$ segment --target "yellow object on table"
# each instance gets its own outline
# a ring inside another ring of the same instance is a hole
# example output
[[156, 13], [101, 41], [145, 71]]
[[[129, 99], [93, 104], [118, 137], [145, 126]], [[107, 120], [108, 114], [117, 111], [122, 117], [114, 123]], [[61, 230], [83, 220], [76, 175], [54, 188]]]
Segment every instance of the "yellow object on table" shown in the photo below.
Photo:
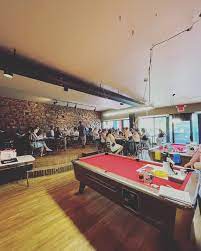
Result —
[[160, 178], [168, 178], [168, 173], [164, 171], [160, 170], [155, 170], [154, 172], [153, 170], [153, 175]]
[[154, 156], [155, 160], [156, 160], [160, 161], [161, 159], [161, 152], [158, 150], [154, 152]]

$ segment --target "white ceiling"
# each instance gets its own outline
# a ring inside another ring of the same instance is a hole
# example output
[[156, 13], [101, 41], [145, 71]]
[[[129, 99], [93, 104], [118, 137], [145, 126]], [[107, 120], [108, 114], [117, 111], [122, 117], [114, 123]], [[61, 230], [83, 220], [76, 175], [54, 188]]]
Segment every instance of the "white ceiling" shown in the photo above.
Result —
[[[132, 97], [142, 99], [144, 95], [145, 85], [144, 79], [147, 75], [149, 60], [149, 48], [155, 43], [165, 39], [188, 27], [196, 18], [201, 11], [201, 0], [148, 0], [116, 0], [112, 1], [104, 0], [55, 0], [31, 1], [21, 0], [16, 1], [8, 0], [0, 0], [0, 45], [10, 48], [16, 48], [18, 53], [40, 61], [46, 64], [76, 75], [96, 83], [102, 82], [127, 94]], [[172, 104], [197, 102], [201, 101], [201, 52], [200, 48], [201, 40], [201, 22], [195, 25], [193, 30], [156, 48], [153, 55], [151, 100], [155, 106], [164, 106]], [[112, 108], [120, 109], [120, 105], [115, 102], [72, 91], [64, 93], [62, 88], [37, 81], [17, 76], [10, 80], [5, 80], [0, 73], [0, 94], [20, 98], [31, 99], [46, 98], [73, 101], [95, 105], [101, 110]], [[172, 92], [177, 93], [173, 101], [171, 97]], [[132, 30], [135, 31], [132, 37]]]

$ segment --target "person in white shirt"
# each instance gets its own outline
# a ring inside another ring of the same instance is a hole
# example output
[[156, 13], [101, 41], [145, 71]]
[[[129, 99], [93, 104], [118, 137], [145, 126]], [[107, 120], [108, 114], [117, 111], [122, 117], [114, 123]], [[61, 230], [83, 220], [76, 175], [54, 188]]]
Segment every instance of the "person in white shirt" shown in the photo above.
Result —
[[116, 143], [114, 136], [112, 134], [111, 130], [108, 130], [108, 132], [106, 138], [106, 142], [108, 147], [111, 151], [111, 152], [116, 154], [120, 153], [123, 149], [123, 146]]
[[162, 145], [164, 143], [165, 137], [165, 133], [161, 130], [163, 129], [159, 129], [159, 133], [156, 139], [156, 142], [158, 146]]
[[54, 126], [51, 126], [50, 129], [49, 133], [50, 137], [54, 138], [55, 137], [54, 130]]
[[74, 127], [72, 134], [74, 137], [79, 137], [79, 132], [77, 128], [78, 127]]
[[135, 130], [133, 130], [133, 132], [132, 136], [135, 143], [140, 143], [140, 137], [139, 133]]
[[97, 151], [99, 148], [100, 140], [100, 136], [97, 128], [94, 128], [93, 133], [93, 140], [95, 143]]
[[39, 136], [37, 135], [39, 131], [39, 127], [35, 127], [35, 128], [31, 130], [31, 133], [29, 137], [31, 147], [34, 149], [35, 149], [39, 148], [40, 150], [40, 155], [43, 156], [44, 149], [48, 152], [49, 152], [53, 151], [49, 148], [47, 146], [45, 142], [42, 137], [42, 135]]
[[68, 127], [67, 127], [65, 132], [66, 134], [66, 136], [70, 136], [71, 134], [71, 129]]
[[132, 134], [128, 127], [126, 127], [124, 131], [124, 136], [126, 140], [127, 142], [131, 136], [132, 138]]

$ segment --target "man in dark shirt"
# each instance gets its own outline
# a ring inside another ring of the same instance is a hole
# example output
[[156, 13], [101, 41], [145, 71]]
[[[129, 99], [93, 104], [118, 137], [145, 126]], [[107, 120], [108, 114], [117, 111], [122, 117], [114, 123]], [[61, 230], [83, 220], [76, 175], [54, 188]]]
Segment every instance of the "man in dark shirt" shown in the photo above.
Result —
[[79, 130], [79, 137], [81, 141], [83, 149], [84, 147], [85, 149], [86, 141], [86, 129], [84, 125], [83, 125], [81, 121], [79, 121], [78, 132]]

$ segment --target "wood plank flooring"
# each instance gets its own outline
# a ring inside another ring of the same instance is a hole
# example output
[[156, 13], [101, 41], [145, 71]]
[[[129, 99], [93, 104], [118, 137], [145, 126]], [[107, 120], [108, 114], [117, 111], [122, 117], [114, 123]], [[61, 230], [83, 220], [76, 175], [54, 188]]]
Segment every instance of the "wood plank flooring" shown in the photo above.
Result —
[[51, 169], [54, 165], [55, 167], [58, 166], [68, 165], [72, 162], [71, 161], [79, 157], [83, 152], [87, 152], [94, 151], [96, 148], [92, 145], [90, 146], [86, 146], [86, 148], [67, 148], [67, 150], [65, 151], [61, 150], [57, 152], [56, 151], [42, 157], [36, 157], [34, 168], [41, 168], [46, 167], [46, 168], [50, 167]]
[[[1, 197], [0, 236], [0, 250], [132, 250], [135, 245], [135, 250], [141, 250], [144, 242], [149, 242], [150, 236], [153, 232], [151, 227], [133, 216], [125, 210], [115, 205], [111, 202], [88, 188], [85, 194], [81, 196], [76, 195], [78, 184], [73, 177], [73, 172], [63, 174], [49, 177], [34, 179], [29, 189], [23, 187], [23, 184], [15, 184], [3, 186], [0, 193]], [[158, 231], [154, 229], [154, 235], [159, 236]]]
[[[80, 195], [76, 194], [79, 184], [75, 179], [72, 171], [64, 173], [31, 179], [29, 188], [26, 187], [25, 181], [4, 185], [0, 187], [0, 251], [29, 251], [33, 250], [42, 251], [49, 251], [53, 250], [60, 251], [66, 250], [73, 251], [86, 251], [90, 250], [107, 251], [164, 251], [169, 250], [174, 251], [176, 250], [171, 248], [171, 243], [164, 240], [158, 230], [140, 219], [134, 216], [126, 210], [113, 203], [91, 189], [87, 188], [84, 194]], [[197, 210], [195, 220], [197, 226], [195, 230], [197, 244], [201, 246], [199, 242], [201, 241], [201, 218]], [[190, 243], [186, 242], [180, 250], [193, 251], [198, 250]]]

